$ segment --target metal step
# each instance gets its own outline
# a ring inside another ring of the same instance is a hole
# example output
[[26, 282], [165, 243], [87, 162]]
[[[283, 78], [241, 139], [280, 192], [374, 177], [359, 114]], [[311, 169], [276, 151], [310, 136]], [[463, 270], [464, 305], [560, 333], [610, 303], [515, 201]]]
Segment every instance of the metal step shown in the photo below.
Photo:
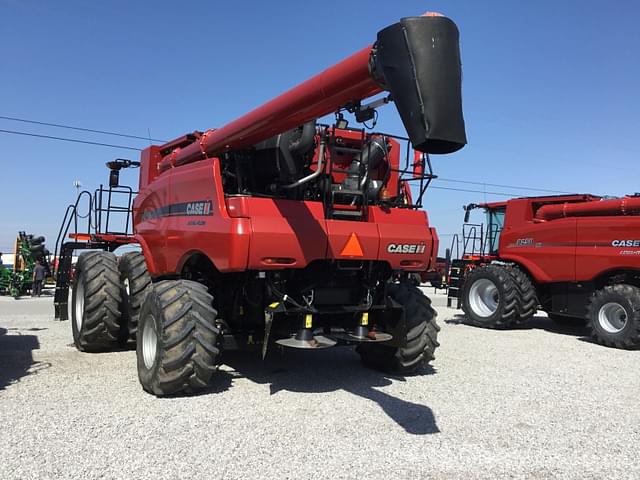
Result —
[[339, 216], [352, 218], [359, 217], [363, 217], [364, 212], [363, 211], [355, 210], [334, 210], [330, 213], [332, 217]]

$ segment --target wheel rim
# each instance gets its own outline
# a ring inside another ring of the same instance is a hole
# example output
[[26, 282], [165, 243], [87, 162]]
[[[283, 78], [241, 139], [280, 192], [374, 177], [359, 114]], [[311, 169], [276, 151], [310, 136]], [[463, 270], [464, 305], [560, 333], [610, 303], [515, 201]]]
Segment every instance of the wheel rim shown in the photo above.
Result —
[[469, 293], [469, 305], [472, 311], [477, 315], [481, 317], [489, 317], [497, 311], [499, 302], [499, 292], [495, 283], [488, 279], [479, 279], [472, 284]]
[[74, 319], [77, 331], [80, 332], [82, 328], [84, 317], [84, 285], [81, 278], [77, 278], [74, 287], [75, 291], [75, 319]]
[[153, 316], [150, 316], [145, 325], [142, 336], [142, 353], [144, 364], [147, 369], [151, 369], [155, 362], [157, 351], [157, 343], [158, 337], [155, 328], [155, 320]]
[[615, 302], [610, 302], [603, 305], [598, 312], [598, 320], [601, 327], [608, 333], [617, 333], [623, 330], [627, 323], [627, 313], [623, 306]]
[[123, 284], [125, 291], [128, 297], [130, 294], [130, 287], [128, 278], [125, 278], [123, 282]]

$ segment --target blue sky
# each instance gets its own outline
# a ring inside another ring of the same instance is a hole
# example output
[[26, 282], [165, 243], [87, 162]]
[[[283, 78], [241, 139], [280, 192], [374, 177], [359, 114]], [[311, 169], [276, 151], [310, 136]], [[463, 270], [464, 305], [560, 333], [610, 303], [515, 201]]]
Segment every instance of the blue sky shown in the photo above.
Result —
[[[8, 116], [169, 139], [192, 130], [220, 126], [372, 42], [378, 30], [404, 17], [435, 9], [452, 18], [460, 28], [464, 76], [463, 98], [469, 146], [453, 155], [433, 156], [434, 171], [444, 179], [450, 179], [616, 195], [640, 191], [637, 181], [640, 98], [636, 90], [640, 71], [640, 33], [637, 27], [640, 6], [638, 2], [552, 1], [522, 2], [437, 1], [263, 2], [173, 2], [0, 0], [0, 116]], [[0, 251], [8, 252], [18, 229], [46, 235], [52, 245], [66, 205], [75, 199], [74, 179], [91, 189], [108, 178], [103, 163], [116, 157], [136, 159], [136, 152], [46, 140], [0, 133], [0, 206]], [[443, 246], [451, 240], [446, 234], [459, 231], [464, 203], [507, 198], [499, 195], [431, 189], [425, 199], [432, 224], [438, 228]], [[149, 142], [36, 126], [0, 120], [0, 128], [140, 147]], [[506, 193], [516, 197], [537, 192], [496, 187], [436, 181], [435, 186]], [[377, 130], [404, 134], [394, 107], [384, 108]], [[125, 173], [122, 180], [136, 183], [136, 173]]]

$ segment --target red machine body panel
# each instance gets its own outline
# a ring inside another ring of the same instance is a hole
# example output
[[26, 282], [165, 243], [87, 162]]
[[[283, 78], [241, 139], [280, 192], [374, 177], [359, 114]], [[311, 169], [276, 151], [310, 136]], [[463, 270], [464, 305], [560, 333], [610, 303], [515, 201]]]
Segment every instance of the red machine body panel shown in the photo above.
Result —
[[640, 198], [633, 197], [605, 200], [593, 195], [566, 195], [568, 196], [523, 198], [480, 205], [488, 209], [505, 209], [504, 227], [500, 235], [498, 260], [515, 262], [525, 268], [537, 283], [590, 281], [601, 275], [611, 272], [625, 270], [640, 270], [640, 218], [637, 214], [640, 207]]
[[640, 270], [640, 216], [613, 216], [611, 217], [582, 217], [577, 219], [576, 272], [576, 279], [581, 280], [587, 280], [592, 279], [603, 273], [623, 269], [635, 269]]
[[[250, 219], [252, 237], [248, 260], [248, 267], [256, 269], [301, 268], [316, 260], [325, 258], [327, 249], [327, 230], [324, 219], [322, 204], [315, 202], [305, 202], [244, 197]], [[278, 259], [287, 260], [283, 262], [274, 261]]]
[[[209, 159], [165, 171], [154, 182], [152, 193], [138, 195], [134, 205], [134, 222], [137, 236], [144, 250], [151, 249], [154, 253], [150, 273], [155, 276], [179, 273], [186, 259], [195, 252], [207, 255], [220, 272], [242, 271], [248, 269], [262, 270], [288, 268], [304, 268], [314, 260], [334, 259], [382, 260], [389, 263], [392, 268], [417, 271], [427, 270], [437, 249], [437, 240], [424, 211], [369, 207], [368, 222], [325, 219], [325, 213], [321, 202], [251, 197], [224, 198], [217, 159]], [[353, 234], [362, 251], [357, 255], [343, 253]]]
[[[167, 221], [166, 217], [160, 214], [162, 207], [169, 204], [169, 175], [162, 175], [154, 180], [154, 189], [147, 189], [140, 191], [133, 203], [133, 220], [135, 237], [143, 249], [149, 270], [152, 275], [160, 272], [167, 271], [166, 240]], [[147, 253], [153, 251], [153, 255]]]
[[[528, 222], [517, 226], [512, 224], [504, 227], [500, 238], [499, 259], [512, 261], [525, 267], [538, 282], [565, 281], [575, 281], [576, 225], [576, 219], [569, 218], [549, 224]], [[511, 218], [508, 206], [506, 218]]]
[[209, 159], [164, 172], [154, 180], [154, 189], [140, 192], [134, 203], [134, 218], [135, 232], [145, 252], [152, 251], [153, 255], [145, 256], [154, 260], [153, 264], [149, 263], [149, 269], [152, 276], [179, 272], [187, 257], [196, 252], [205, 253], [221, 271], [240, 271], [246, 269], [251, 231], [249, 220], [245, 218], [233, 218], [228, 215], [221, 186], [219, 169], [216, 159]]

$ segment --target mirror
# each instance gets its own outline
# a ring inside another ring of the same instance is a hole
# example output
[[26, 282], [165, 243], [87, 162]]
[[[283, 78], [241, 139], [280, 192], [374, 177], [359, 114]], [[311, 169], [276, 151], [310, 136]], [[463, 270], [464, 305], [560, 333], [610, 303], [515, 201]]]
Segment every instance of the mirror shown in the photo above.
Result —
[[109, 180], [109, 184], [110, 188], [116, 187], [119, 186], [119, 170], [116, 170], [112, 169], [111, 171], [110, 169]]

